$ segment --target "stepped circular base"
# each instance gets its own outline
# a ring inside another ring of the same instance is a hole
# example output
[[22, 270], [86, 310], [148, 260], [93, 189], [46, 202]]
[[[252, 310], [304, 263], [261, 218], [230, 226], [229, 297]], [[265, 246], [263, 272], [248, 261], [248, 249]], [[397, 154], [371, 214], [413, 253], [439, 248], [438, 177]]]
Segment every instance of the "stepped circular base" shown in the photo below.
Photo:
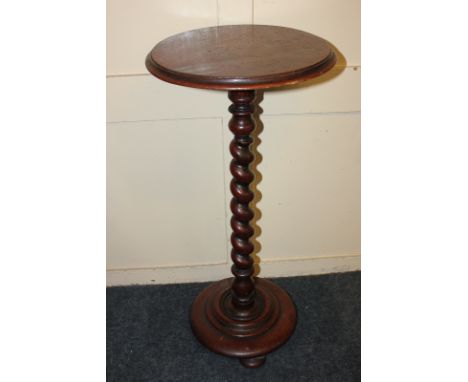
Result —
[[231, 285], [234, 278], [229, 278], [211, 284], [200, 293], [193, 302], [190, 319], [193, 332], [200, 342], [212, 351], [227, 356], [240, 358], [242, 364], [247, 367], [257, 367], [262, 365], [265, 360], [264, 356], [274, 350], [287, 341], [294, 331], [296, 323], [296, 308], [291, 298], [282, 288], [267, 280], [255, 278], [256, 296], [254, 306], [247, 312], [241, 314], [231, 305]]

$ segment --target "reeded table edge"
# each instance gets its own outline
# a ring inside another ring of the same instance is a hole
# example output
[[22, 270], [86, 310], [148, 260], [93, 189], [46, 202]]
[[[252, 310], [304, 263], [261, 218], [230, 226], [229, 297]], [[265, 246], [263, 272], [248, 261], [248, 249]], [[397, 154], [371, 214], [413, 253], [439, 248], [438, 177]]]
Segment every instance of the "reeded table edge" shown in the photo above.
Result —
[[198, 75], [188, 74], [170, 70], [160, 65], [154, 61], [151, 55], [152, 51], [147, 55], [145, 63], [148, 70], [151, 74], [164, 81], [178, 85], [188, 87], [207, 89], [226, 90], [269, 89], [270, 88], [291, 85], [317, 77], [325, 73], [335, 66], [337, 61], [336, 54], [330, 46], [330, 54], [323, 60], [311, 66], [295, 71], [252, 78], [206, 77]]

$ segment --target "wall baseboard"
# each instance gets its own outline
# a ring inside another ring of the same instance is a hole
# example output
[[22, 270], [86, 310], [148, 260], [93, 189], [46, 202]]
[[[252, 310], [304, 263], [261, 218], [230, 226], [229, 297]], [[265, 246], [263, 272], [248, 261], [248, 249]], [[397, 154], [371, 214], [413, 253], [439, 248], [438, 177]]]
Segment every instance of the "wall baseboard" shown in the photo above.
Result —
[[[183, 266], [131, 269], [107, 270], [107, 286], [143, 284], [165, 284], [194, 282], [215, 281], [224, 278], [231, 277], [230, 268], [230, 263], [222, 264], [195, 266]], [[260, 262], [260, 277], [282, 277], [334, 273], [360, 270], [361, 264], [361, 258], [359, 254], [337, 256], [288, 259], [279, 259], [265, 260]]]

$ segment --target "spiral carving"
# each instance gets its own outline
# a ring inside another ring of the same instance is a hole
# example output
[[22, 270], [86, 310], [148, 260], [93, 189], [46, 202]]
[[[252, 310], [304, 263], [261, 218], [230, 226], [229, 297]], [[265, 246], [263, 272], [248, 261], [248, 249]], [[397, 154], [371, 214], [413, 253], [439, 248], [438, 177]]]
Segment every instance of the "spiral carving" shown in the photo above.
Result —
[[234, 135], [233, 139], [230, 144], [230, 151], [233, 158], [230, 165], [230, 171], [233, 177], [230, 186], [233, 197], [230, 205], [233, 215], [231, 219], [231, 226], [233, 231], [231, 237], [232, 248], [231, 257], [233, 261], [232, 272], [235, 277], [231, 289], [233, 305], [240, 310], [247, 310], [253, 306], [255, 298], [255, 286], [253, 278], [254, 269], [251, 254], [254, 248], [249, 238], [255, 233], [249, 222], [254, 216], [254, 212], [248, 207], [254, 196], [248, 185], [255, 179], [249, 168], [250, 163], [254, 160], [254, 156], [249, 147], [253, 140], [250, 135], [256, 126], [252, 116], [255, 107], [253, 103], [255, 96], [255, 90], [246, 91], [229, 91], [229, 98], [233, 103], [228, 109], [233, 115], [229, 122], [229, 128]]
[[251, 135], [255, 128], [254, 115], [256, 94], [254, 90], [233, 90], [228, 93], [232, 103], [228, 110], [233, 114], [228, 126], [234, 136], [230, 144], [232, 159], [230, 166], [232, 177], [230, 188], [233, 196], [230, 205], [232, 213], [231, 223], [232, 231], [231, 239], [232, 247], [231, 256], [233, 261], [232, 272], [234, 276], [211, 284], [201, 291], [193, 303], [190, 318], [190, 322], [194, 333], [200, 342], [210, 349], [218, 353], [238, 358], [245, 367], [257, 367], [265, 362], [265, 356], [285, 342], [293, 333], [296, 323], [296, 312], [294, 304], [288, 294], [272, 282], [253, 276], [254, 270], [251, 254], [255, 248], [251, 242], [254, 230], [250, 223], [254, 216], [252, 203], [254, 194], [251, 184], [254, 179], [252, 164], [255, 154], [250, 150], [253, 139]]

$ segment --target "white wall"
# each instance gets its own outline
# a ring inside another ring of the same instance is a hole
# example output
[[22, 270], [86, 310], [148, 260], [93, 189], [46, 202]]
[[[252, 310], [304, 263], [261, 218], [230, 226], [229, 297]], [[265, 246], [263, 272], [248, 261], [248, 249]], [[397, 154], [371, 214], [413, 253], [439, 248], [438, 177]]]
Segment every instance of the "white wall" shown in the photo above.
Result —
[[165, 83], [149, 75], [144, 66], [145, 56], [156, 42], [174, 33], [206, 26], [245, 23], [283, 25], [308, 31], [330, 40], [343, 55], [337, 68], [323, 78], [314, 80], [315, 86], [298, 86], [291, 89], [269, 91], [264, 94], [262, 121], [264, 125], [258, 149], [262, 159], [257, 168], [263, 174], [256, 188], [262, 193], [258, 204], [256, 249], [261, 249], [257, 256], [262, 276], [285, 276], [354, 270], [360, 268], [360, 5], [358, 0], [196, 0], [108, 0], [107, 30], [108, 174], [108, 234], [107, 277], [109, 285], [140, 283], [163, 283], [214, 280], [230, 276], [229, 184], [230, 180], [228, 146], [232, 136], [227, 127], [229, 102], [225, 92], [191, 89]]

